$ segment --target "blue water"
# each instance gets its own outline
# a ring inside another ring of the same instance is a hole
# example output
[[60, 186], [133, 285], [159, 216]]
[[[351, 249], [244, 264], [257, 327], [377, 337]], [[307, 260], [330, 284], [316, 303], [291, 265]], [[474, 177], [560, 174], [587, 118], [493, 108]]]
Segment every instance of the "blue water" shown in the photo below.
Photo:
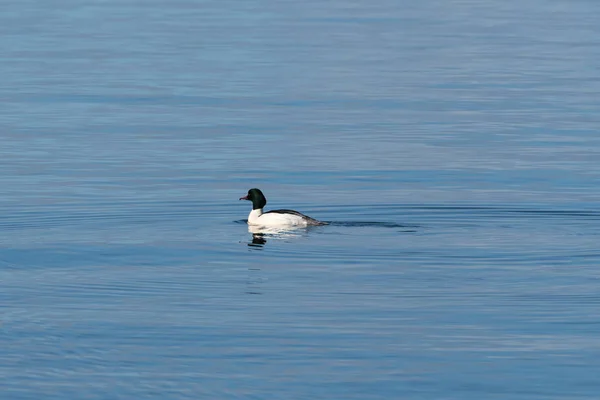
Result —
[[[600, 2], [589, 0], [565, 1], [542, 0], [490, 2], [459, 0], [409, 2], [383, 1], [99, 1], [50, 0], [7, 2], [0, 13], [0, 382], [3, 399], [529, 399], [597, 399], [600, 392], [600, 245], [600, 69]], [[250, 204], [236, 200], [253, 186], [264, 190], [271, 208], [294, 208], [331, 225], [289, 232], [254, 234], [245, 226]]]

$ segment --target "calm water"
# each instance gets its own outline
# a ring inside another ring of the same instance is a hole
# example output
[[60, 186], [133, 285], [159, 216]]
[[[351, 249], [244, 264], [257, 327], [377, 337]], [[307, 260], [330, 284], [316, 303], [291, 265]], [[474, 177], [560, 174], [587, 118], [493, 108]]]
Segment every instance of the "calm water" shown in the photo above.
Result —
[[[383, 1], [98, 1], [50, 0], [8, 2], [0, 15], [0, 189], [0, 386], [5, 399], [598, 399], [600, 369], [600, 134], [600, 2], [536, 0], [493, 2], [454, 0], [413, 2]], [[271, 208], [293, 208], [333, 224], [308, 230], [253, 236], [244, 223], [250, 204], [236, 200], [251, 187], [263, 188]]]

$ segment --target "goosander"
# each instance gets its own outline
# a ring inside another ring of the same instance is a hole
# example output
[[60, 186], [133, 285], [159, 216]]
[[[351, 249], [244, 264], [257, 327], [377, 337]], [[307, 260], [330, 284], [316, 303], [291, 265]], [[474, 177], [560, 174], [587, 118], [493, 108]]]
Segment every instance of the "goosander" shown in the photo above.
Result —
[[240, 198], [239, 200], [245, 200], [252, 201], [253, 208], [248, 217], [248, 224], [269, 227], [301, 227], [321, 225], [325, 225], [328, 223], [319, 221], [296, 211], [287, 209], [273, 210], [267, 212], [263, 212], [263, 208], [268, 203], [261, 190], [255, 188], [251, 188], [246, 196]]

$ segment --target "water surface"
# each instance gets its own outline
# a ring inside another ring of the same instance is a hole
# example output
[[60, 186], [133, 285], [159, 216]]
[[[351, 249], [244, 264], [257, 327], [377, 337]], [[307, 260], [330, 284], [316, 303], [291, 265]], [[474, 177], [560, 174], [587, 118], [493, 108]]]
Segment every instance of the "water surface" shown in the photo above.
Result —
[[[599, 118], [600, 4], [592, 1], [506, 1], [498, 4], [459, 0], [402, 4], [393, 1], [265, 2], [48, 1], [7, 3], [0, 18], [2, 52], [0, 106], [0, 385], [7, 399], [203, 398], [218, 399], [596, 399], [600, 390], [599, 291], [600, 153]], [[294, 208], [331, 225], [282, 233], [251, 233], [243, 222], [250, 210], [248, 203], [236, 200], [254, 186], [264, 190], [271, 208]]]

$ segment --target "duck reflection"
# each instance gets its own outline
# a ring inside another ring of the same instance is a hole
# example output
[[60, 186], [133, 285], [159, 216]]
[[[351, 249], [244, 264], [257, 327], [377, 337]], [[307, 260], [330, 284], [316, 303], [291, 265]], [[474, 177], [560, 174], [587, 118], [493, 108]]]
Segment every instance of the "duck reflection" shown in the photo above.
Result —
[[248, 245], [248, 246], [253, 247], [257, 247], [262, 248], [267, 242], [263, 234], [253, 234], [252, 236], [252, 240]]
[[266, 227], [254, 225], [248, 225], [248, 230], [252, 235], [252, 239], [247, 246], [261, 248], [267, 243], [267, 238], [278, 239], [283, 239], [297, 237], [301, 236], [301, 231], [306, 231], [306, 228], [296, 227], [289, 227], [285, 228], [277, 227]]

